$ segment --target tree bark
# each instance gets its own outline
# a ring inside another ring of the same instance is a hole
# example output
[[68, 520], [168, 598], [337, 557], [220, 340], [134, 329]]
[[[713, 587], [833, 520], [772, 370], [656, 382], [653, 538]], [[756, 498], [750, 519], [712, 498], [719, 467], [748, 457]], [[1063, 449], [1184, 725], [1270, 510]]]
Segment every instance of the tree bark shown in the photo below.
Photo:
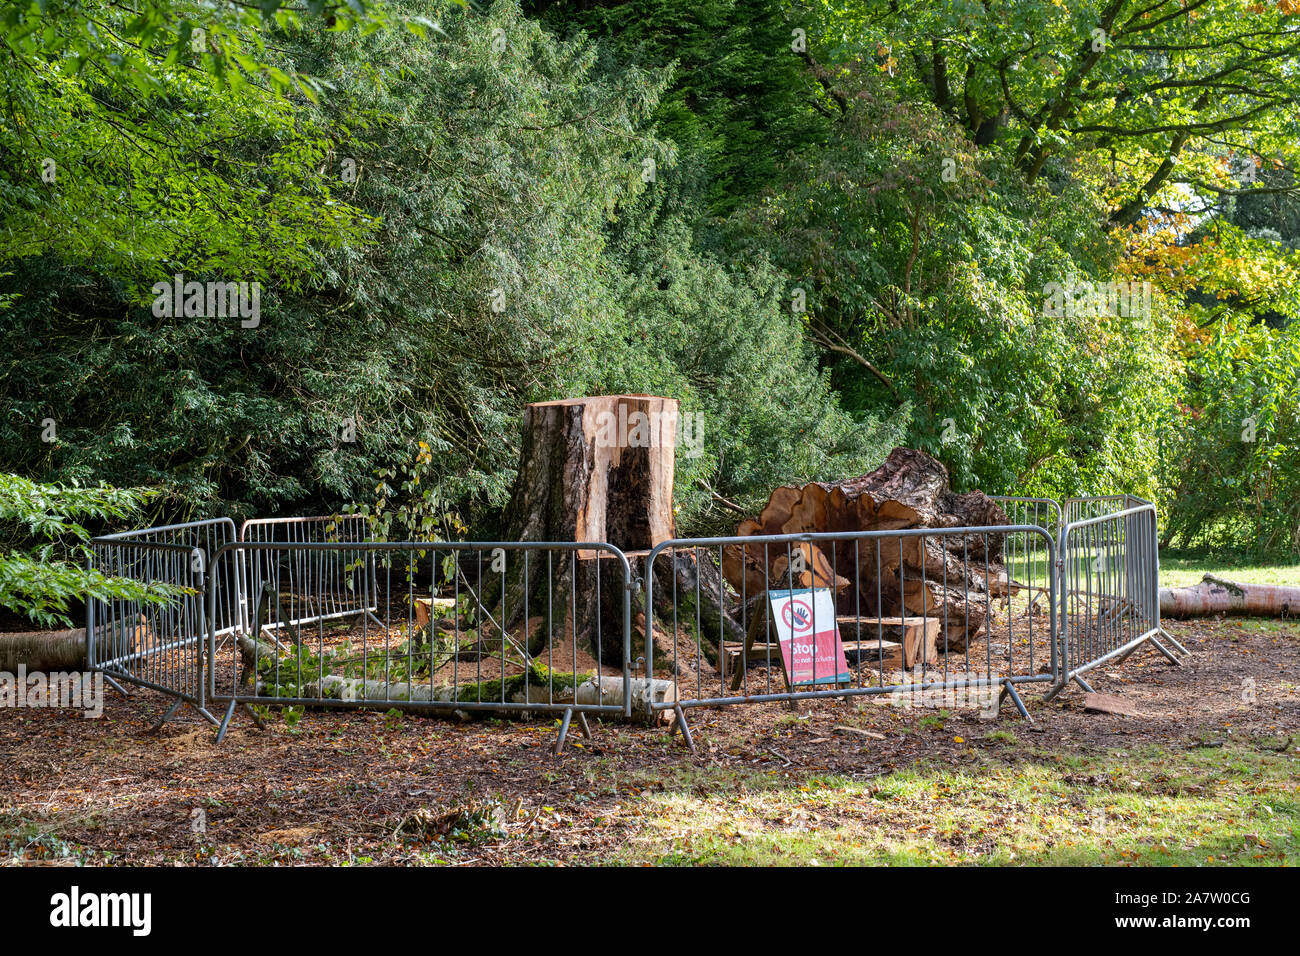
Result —
[[20, 632], [0, 634], [0, 672], [16, 673], [20, 665], [33, 672], [85, 668], [87, 660], [86, 628], [68, 630]]
[[[626, 683], [621, 677], [599, 676], [584, 680], [580, 683], [552, 687], [524, 681], [521, 674], [506, 690], [505, 701], [498, 710], [488, 711], [494, 715], [517, 716], [529, 713], [509, 705], [516, 704], [553, 702], [559, 704], [623, 706], [627, 694], [632, 696], [632, 721], [645, 722], [651, 718], [651, 703], [674, 703], [677, 699], [677, 687], [672, 681], [635, 679]], [[305, 685], [305, 696], [347, 701], [369, 700], [389, 704], [400, 711], [417, 713], [425, 710], [417, 705], [422, 702], [470, 702], [478, 700], [476, 689], [482, 685], [440, 686], [430, 687], [427, 683], [389, 682], [328, 675], [323, 680]], [[492, 687], [492, 695], [484, 695], [484, 703], [492, 703], [500, 688], [499, 684]], [[661, 710], [653, 715], [659, 721], [668, 720], [671, 712]], [[572, 679], [574, 675], [557, 675], [561, 678]], [[402, 706], [405, 701], [416, 706]]]
[[[886, 536], [877, 539], [784, 545], [734, 545], [724, 551], [723, 572], [735, 588], [751, 597], [771, 588], [835, 587], [838, 613], [893, 617], [923, 615], [944, 618], [948, 630], [940, 645], [959, 652], [983, 629], [992, 597], [998, 596], [998, 581], [1007, 579], [1002, 557], [1005, 534], [987, 533], [953, 536]], [[950, 490], [947, 469], [931, 456], [913, 449], [895, 448], [882, 466], [867, 475], [835, 483], [816, 483], [776, 488], [760, 515], [741, 522], [736, 531], [739, 536], [985, 526], [1010, 523], [1001, 508], [979, 490], [958, 495]]]
[[[606, 542], [626, 552], [644, 551], [675, 534], [672, 497], [679, 406], [675, 399], [643, 395], [617, 395], [579, 398], [532, 404], [526, 407], [520, 465], [505, 516], [504, 531], [508, 541]], [[522, 619], [525, 590], [532, 608], [550, 607], [568, 635], [576, 628], [581, 643], [600, 653], [602, 661], [621, 667], [624, 593], [620, 562], [598, 549], [582, 549], [572, 557], [558, 553], [549, 591], [547, 573], [531, 574], [526, 587], [520, 561], [507, 573], [505, 587], [497, 586], [488, 606], [504, 607], [509, 627]], [[538, 635], [528, 653], [538, 655], [545, 647], [545, 634]]]
[[1290, 586], [1255, 584], [1240, 584], [1220, 579], [1207, 573], [1198, 585], [1180, 588], [1161, 588], [1159, 594], [1161, 615], [1165, 617], [1181, 618], [1221, 614], [1231, 614], [1273, 617], [1285, 617], [1300, 614], [1300, 586]]

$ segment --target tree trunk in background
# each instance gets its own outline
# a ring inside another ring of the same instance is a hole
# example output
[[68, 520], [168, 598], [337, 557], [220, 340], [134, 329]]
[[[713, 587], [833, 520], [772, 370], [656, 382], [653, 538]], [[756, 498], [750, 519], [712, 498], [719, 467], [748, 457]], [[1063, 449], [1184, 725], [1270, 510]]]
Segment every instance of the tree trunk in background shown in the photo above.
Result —
[[86, 666], [87, 651], [86, 628], [69, 630], [26, 632], [0, 634], [0, 672], [16, 673], [20, 664], [29, 671], [48, 671], [76, 669], [82, 669]]
[[[679, 408], [675, 399], [641, 395], [621, 395], [578, 398], [530, 404], [526, 407], [519, 470], [505, 514], [504, 535], [508, 541], [607, 542], [626, 552], [643, 552], [674, 535], [673, 500], [674, 460]], [[595, 651], [599, 642], [602, 663], [622, 667], [623, 581], [620, 562], [601, 551], [584, 548], [573, 557], [557, 554], [549, 600], [557, 631], [569, 638], [576, 627], [579, 642]], [[521, 561], [506, 574], [504, 595], [511, 626], [522, 618], [524, 585]], [[543, 613], [548, 604], [547, 573], [530, 567], [528, 587], [530, 614]], [[530, 654], [539, 654], [547, 641], [541, 631], [531, 640]]]
[[[735, 589], [751, 596], [772, 588], [833, 586], [837, 592], [837, 613], [882, 616], [925, 615], [947, 619], [947, 650], [961, 651], [986, 623], [986, 597], [994, 597], [1006, 575], [1002, 554], [1005, 534], [951, 537], [889, 536], [872, 540], [825, 542], [821, 544], [730, 546], [724, 553], [723, 572]], [[883, 465], [865, 476], [832, 483], [777, 487], [759, 517], [747, 519], [737, 527], [737, 536], [814, 532], [845, 532], [996, 525], [1010, 523], [1002, 509], [982, 492], [952, 493], [946, 466], [923, 452], [896, 447]]]
[[1300, 615], [1300, 586], [1289, 586], [1254, 584], [1240, 584], [1220, 579], [1207, 573], [1198, 585], [1180, 588], [1161, 588], [1159, 594], [1161, 616], [1179, 618], [1220, 614], [1232, 614], [1277, 617]]

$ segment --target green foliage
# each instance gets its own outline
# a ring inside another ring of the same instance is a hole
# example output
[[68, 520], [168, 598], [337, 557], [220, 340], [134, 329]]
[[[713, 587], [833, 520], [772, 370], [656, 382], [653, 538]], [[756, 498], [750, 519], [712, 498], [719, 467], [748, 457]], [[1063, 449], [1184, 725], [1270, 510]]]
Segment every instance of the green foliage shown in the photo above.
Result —
[[[957, 486], [1058, 495], [1128, 490], [1174, 502], [1177, 540], [1294, 545], [1294, 351], [1283, 327], [1294, 315], [1294, 150], [1298, 95], [1291, 4], [1196, 3], [854, 2], [537, 0], [469, 6], [414, 0], [397, 11], [367, 0], [208, 6], [175, 0], [40, 2], [0, 10], [0, 337], [0, 468], [69, 487], [99, 483], [156, 488], [153, 518], [362, 510], [382, 538], [493, 537], [513, 479], [524, 403], [597, 392], [654, 392], [682, 400], [676, 492], [679, 532], [726, 532], [781, 482], [842, 477], [872, 469], [895, 443], [923, 447], [946, 461]], [[1184, 364], [1174, 344], [1177, 300], [1157, 294], [1140, 317], [1045, 310], [1050, 288], [1168, 273], [1196, 259], [1209, 278], [1166, 286], [1201, 307], [1256, 311], [1274, 331], [1224, 326]], [[152, 287], [183, 271], [187, 279], [261, 282], [260, 320], [152, 314]], [[26, 551], [11, 556], [10, 587], [34, 588], [39, 571]], [[1146, 214], [1184, 223], [1166, 247], [1137, 224]], [[1228, 425], [1254, 411], [1264, 439], [1244, 450]], [[1191, 490], [1209, 476], [1216, 490], [1201, 501]], [[37, 439], [45, 419], [58, 425], [54, 442]], [[1246, 162], [1259, 181], [1233, 179]]]
[[100, 486], [85, 487], [38, 484], [16, 475], [0, 473], [0, 607], [17, 612], [44, 626], [71, 626], [70, 606], [84, 599], [148, 601], [164, 601], [170, 592], [161, 586], [144, 586], [129, 580], [105, 575], [86, 566], [90, 533], [81, 522], [121, 519], [134, 514], [148, 493]]
[[[312, 122], [291, 101], [254, 82], [236, 86], [188, 61], [152, 51], [180, 4], [153, 1], [138, 19], [129, 5], [97, 2], [32, 4], [25, 25], [9, 26], [0, 45], [0, 100], [6, 104], [0, 127], [0, 216], [0, 261], [46, 254], [67, 263], [92, 263], [97, 271], [122, 279], [127, 302], [142, 301], [153, 282], [183, 271], [208, 277], [293, 285], [312, 265], [315, 242], [348, 242], [364, 233], [364, 224], [349, 206], [331, 196], [331, 182], [322, 174], [333, 134]], [[229, 36], [261, 36], [236, 22]], [[24, 5], [16, 3], [5, 10], [9, 21]]]
[[960, 122], [972, 140], [1003, 153], [1026, 181], [1079, 173], [1058, 162], [1093, 154], [1100, 174], [1094, 184], [1106, 201], [1108, 225], [1133, 225], [1154, 204], [1174, 205], [1176, 197], [1222, 189], [1222, 158], [1295, 157], [1295, 128], [1300, 115], [1300, 80], [1293, 66], [1297, 50], [1293, 4], [1230, 0], [1184, 3], [1177, 0], [1082, 0], [1070, 3], [1023, 0], [930, 2], [919, 0], [821, 0], [820, 51], [835, 64], [854, 62], [886, 73], [909, 98], [927, 100]]
[[652, 69], [671, 67], [672, 80], [653, 113], [660, 135], [676, 144], [681, 154], [679, 180], [693, 201], [702, 201], [710, 214], [725, 215], [770, 184], [784, 155], [816, 137], [823, 121], [807, 97], [809, 81], [793, 48], [793, 28], [804, 22], [783, 0], [629, 0], [532, 0], [523, 6], [564, 36], [580, 30], [603, 43], [616, 70], [631, 62]]
[[1165, 540], [1186, 547], [1233, 548], [1253, 555], [1284, 550], [1300, 554], [1300, 324], [1278, 331], [1231, 314], [1217, 321], [1207, 342], [1193, 344], [1188, 363], [1187, 393], [1165, 447], [1169, 489]]
[[290, 31], [318, 18], [336, 31], [357, 28], [369, 32], [399, 23], [421, 36], [438, 26], [424, 17], [400, 17], [374, 0], [307, 0], [303, 3], [261, 0], [254, 4], [215, 4], [176, 0], [133, 0], [112, 3], [81, 0], [12, 0], [0, 14], [0, 38], [9, 53], [27, 63], [56, 62], [65, 74], [78, 76], [95, 71], [118, 78], [144, 92], [161, 88], [161, 76], [179, 65], [208, 74], [235, 91], [262, 82], [281, 91], [295, 90], [311, 98], [323, 91], [321, 83], [301, 73], [290, 75], [267, 60], [266, 35], [274, 29]]
[[1111, 488], [1152, 492], [1156, 434], [1124, 410], [1140, 405], [1156, 410], [1170, 405], [1167, 382], [1170, 325], [1157, 298], [1154, 316], [1090, 316], [1086, 310], [1048, 310], [1046, 289], [1082, 281], [1105, 281], [1112, 256], [1095, 227], [1097, 209], [1079, 189], [1057, 196], [1043, 188], [1026, 188], [998, 158], [975, 150], [960, 130], [935, 108], [901, 102], [885, 82], [870, 71], [836, 78], [832, 90], [848, 104], [825, 143], [794, 162], [763, 204], [736, 220], [742, 248], [770, 248], [806, 298], [808, 332], [837, 358], [834, 381], [849, 407], [869, 411], [908, 405], [912, 410], [904, 441], [944, 459], [956, 485], [1006, 493], [1081, 494]]
[[[512, 482], [523, 403], [594, 391], [654, 390], [682, 398], [686, 413], [703, 415], [699, 456], [684, 459], [680, 482], [686, 527], [696, 513], [722, 527], [735, 519], [712, 510], [699, 482], [754, 499], [787, 477], [823, 477], [876, 460], [895, 438], [842, 414], [794, 317], [780, 307], [782, 278], [760, 258], [734, 269], [700, 251], [691, 230], [691, 208], [671, 175], [674, 149], [654, 136], [647, 123], [666, 79], [661, 75], [601, 65], [590, 43], [557, 41], [506, 3], [483, 15], [454, 15], [431, 43], [397, 32], [305, 30], [285, 47], [286, 59], [333, 84], [329, 99], [293, 108], [299, 128], [325, 131], [330, 146], [317, 180], [377, 230], [367, 239], [305, 229], [303, 240], [321, 244], [312, 272], [264, 289], [257, 329], [230, 319], [156, 318], [107, 275], [38, 258], [17, 262], [0, 381], [14, 400], [0, 424], [0, 450], [13, 468], [57, 478], [160, 486], [171, 514], [262, 513], [354, 506], [376, 515], [377, 528], [390, 537], [423, 537], [473, 524], [485, 535]], [[48, 416], [60, 423], [57, 443], [35, 442], [35, 425]], [[160, 278], [157, 262], [139, 262], [134, 281], [139, 286]], [[657, 158], [662, 175], [649, 184], [640, 175], [647, 155]], [[356, 181], [343, 183], [344, 159], [355, 163]], [[259, 262], [278, 258], [242, 245]]]

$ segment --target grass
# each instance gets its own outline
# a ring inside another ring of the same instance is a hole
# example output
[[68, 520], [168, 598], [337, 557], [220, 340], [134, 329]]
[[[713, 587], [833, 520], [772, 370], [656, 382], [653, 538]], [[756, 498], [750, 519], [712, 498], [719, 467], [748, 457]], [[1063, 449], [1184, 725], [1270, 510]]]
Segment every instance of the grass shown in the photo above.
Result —
[[1272, 562], [1252, 558], [1167, 550], [1160, 553], [1160, 586], [1165, 587], [1178, 587], [1194, 585], [1207, 573], [1241, 583], [1252, 584], [1279, 584], [1300, 586], [1300, 563]]
[[972, 749], [970, 770], [920, 765], [869, 780], [809, 775], [786, 779], [759, 771], [679, 766], [662, 782], [665, 789], [645, 796], [644, 825], [609, 862], [696, 865], [980, 864], [1117, 865], [1275, 865], [1300, 863], [1300, 787], [1296, 757], [1243, 744], [1171, 753], [1155, 748], [1076, 759], [1042, 754], [1014, 764], [992, 763]]

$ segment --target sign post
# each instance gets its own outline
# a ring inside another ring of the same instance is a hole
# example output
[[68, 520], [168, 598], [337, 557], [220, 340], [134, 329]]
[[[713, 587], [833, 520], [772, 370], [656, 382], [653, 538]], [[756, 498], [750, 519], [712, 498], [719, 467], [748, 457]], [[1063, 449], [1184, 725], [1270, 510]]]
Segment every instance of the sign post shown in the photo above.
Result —
[[852, 680], [837, 626], [833, 595], [829, 588], [768, 591], [772, 619], [775, 623], [783, 668], [790, 688], [843, 684]]

